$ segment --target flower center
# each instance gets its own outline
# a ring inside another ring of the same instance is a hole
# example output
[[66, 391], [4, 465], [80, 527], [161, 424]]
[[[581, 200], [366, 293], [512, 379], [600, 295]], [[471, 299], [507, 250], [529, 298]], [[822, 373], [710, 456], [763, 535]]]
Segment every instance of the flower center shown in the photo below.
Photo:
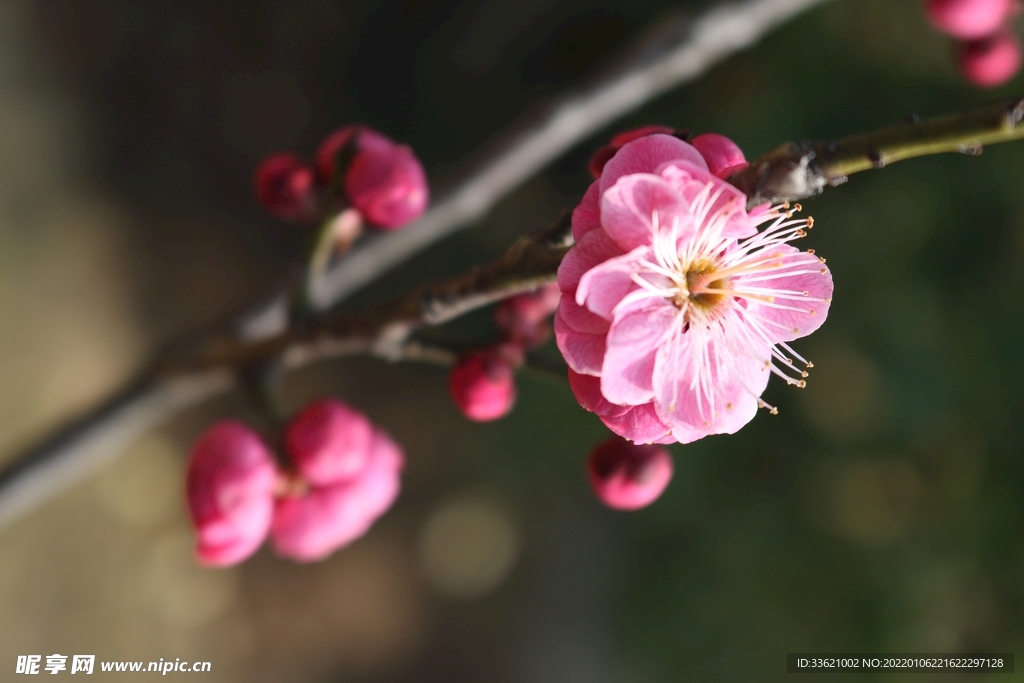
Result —
[[725, 296], [721, 291], [728, 289], [728, 279], [716, 275], [718, 268], [714, 262], [702, 259], [691, 264], [684, 274], [685, 280], [685, 287], [680, 287], [672, 302], [680, 309], [684, 308], [687, 303], [705, 311], [711, 311]]

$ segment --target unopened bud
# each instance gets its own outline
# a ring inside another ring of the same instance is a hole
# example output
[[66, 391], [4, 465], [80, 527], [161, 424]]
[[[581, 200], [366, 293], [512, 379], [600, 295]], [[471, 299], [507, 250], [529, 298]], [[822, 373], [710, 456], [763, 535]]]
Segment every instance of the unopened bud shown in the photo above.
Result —
[[326, 138], [317, 153], [316, 170], [317, 182], [325, 186], [335, 186], [341, 178], [341, 188], [348, 202], [358, 210], [369, 224], [384, 230], [398, 229], [417, 219], [425, 210], [429, 200], [429, 187], [421, 164], [408, 146], [398, 144], [383, 135], [363, 126], [350, 126], [341, 129]]
[[963, 43], [960, 47], [958, 57], [959, 68], [964, 77], [973, 84], [982, 87], [996, 87], [1009, 81], [1018, 73], [1022, 62], [1021, 44], [1016, 35], [1006, 31], [985, 39]]
[[285, 447], [298, 472], [313, 486], [325, 486], [341, 482], [356, 476], [365, 468], [372, 440], [372, 427], [366, 416], [336, 399], [323, 399], [307, 406], [291, 421], [285, 432]]
[[188, 509], [198, 536], [196, 554], [201, 563], [212, 566], [228, 566], [236, 564], [253, 554], [267, 536], [271, 520], [276, 470], [270, 453], [256, 433], [237, 421], [224, 421], [213, 426], [202, 435], [190, 453], [186, 483]]
[[504, 354], [480, 352], [474, 352], [462, 356], [452, 370], [449, 379], [449, 387], [451, 395], [456, 405], [465, 416], [471, 420], [482, 422], [495, 420], [504, 416], [510, 412], [516, 400], [516, 389], [513, 364]]
[[299, 221], [307, 221], [315, 218], [316, 204], [313, 169], [301, 157], [288, 153], [279, 153], [266, 158], [258, 167], [254, 176], [256, 196], [260, 204], [273, 215], [286, 220]]
[[591, 484], [599, 499], [609, 507], [621, 510], [635, 510], [651, 504], [663, 493], [673, 475], [673, 466], [671, 456], [665, 448], [653, 445], [638, 445], [616, 436], [596, 447], [588, 458], [588, 472]]
[[742, 151], [731, 139], [718, 134], [708, 133], [693, 138], [690, 142], [704, 158], [708, 165], [710, 172], [719, 178], [726, 179], [733, 174], [749, 166]]

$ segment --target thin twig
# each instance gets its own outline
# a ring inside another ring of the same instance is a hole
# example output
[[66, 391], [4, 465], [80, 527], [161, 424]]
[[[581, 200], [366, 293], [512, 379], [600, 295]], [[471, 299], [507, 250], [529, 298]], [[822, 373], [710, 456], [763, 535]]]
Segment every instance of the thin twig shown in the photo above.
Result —
[[747, 194], [750, 207], [765, 202], [775, 203], [798, 200], [818, 194], [826, 187], [845, 183], [849, 175], [867, 170], [878, 169], [905, 159], [945, 153], [981, 154], [983, 146], [1017, 140], [1024, 138], [1024, 99], [1017, 98], [967, 112], [920, 120], [914, 115], [895, 125], [868, 133], [814, 143], [786, 143], [760, 157], [747, 168], [731, 177], [729, 181]]
[[154, 374], [167, 377], [213, 368], [244, 368], [281, 359], [287, 367], [296, 367], [314, 358], [361, 353], [395, 361], [405, 359], [410, 352], [409, 342], [412, 334], [423, 327], [441, 325], [476, 309], [553, 281], [559, 264], [572, 244], [570, 213], [566, 212], [549, 227], [519, 239], [499, 260], [450, 279], [423, 285], [404, 295], [365, 310], [343, 312], [309, 321], [304, 325], [292, 327], [277, 335], [253, 341], [226, 334], [206, 340], [197, 348], [169, 358], [158, 365]]

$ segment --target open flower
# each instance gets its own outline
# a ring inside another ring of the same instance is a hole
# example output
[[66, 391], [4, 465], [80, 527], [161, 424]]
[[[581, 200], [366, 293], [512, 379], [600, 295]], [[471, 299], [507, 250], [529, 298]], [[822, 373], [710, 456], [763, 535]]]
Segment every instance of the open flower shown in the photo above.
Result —
[[794, 219], [786, 207], [760, 207], [748, 213], [745, 194], [710, 172], [706, 160], [695, 147], [672, 136], [655, 134], [627, 143], [610, 159], [573, 214], [575, 245], [562, 262], [557, 278], [563, 295], [555, 319], [556, 341], [570, 367], [570, 383], [581, 405], [597, 414], [613, 432], [639, 443], [691, 442], [711, 434], [734, 433], [752, 419], [759, 406], [774, 410], [760, 398], [772, 373], [802, 387], [810, 365], [786, 344], [817, 329], [827, 315], [833, 283], [822, 259], [787, 244], [805, 234], [812, 221]]

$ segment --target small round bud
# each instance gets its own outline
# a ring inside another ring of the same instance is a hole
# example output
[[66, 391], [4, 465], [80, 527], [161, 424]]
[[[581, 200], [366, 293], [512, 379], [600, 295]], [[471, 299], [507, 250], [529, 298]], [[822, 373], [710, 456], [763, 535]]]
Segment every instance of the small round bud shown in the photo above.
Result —
[[276, 471], [270, 452], [254, 432], [240, 422], [224, 421], [213, 426], [202, 435], [190, 454], [186, 482], [188, 509], [198, 536], [196, 555], [201, 564], [221, 567], [237, 564], [254, 553], [266, 538], [271, 522]]
[[1020, 69], [1022, 61], [1021, 45], [1017, 36], [1009, 32], [1003, 32], [985, 39], [963, 43], [959, 49], [958, 60], [960, 71], [969, 82], [980, 87], [994, 87], [1004, 84], [1013, 78]]
[[296, 221], [313, 219], [316, 209], [316, 204], [313, 169], [300, 157], [286, 152], [269, 156], [258, 166], [254, 176], [256, 196], [260, 204], [272, 214], [282, 219]]
[[366, 466], [372, 439], [372, 428], [368, 419], [361, 413], [341, 402], [333, 399], [323, 399], [307, 406], [289, 423], [284, 436], [286, 450], [299, 473], [313, 486], [325, 486], [342, 482], [359, 474]]
[[552, 283], [525, 293], [508, 298], [499, 303], [495, 310], [495, 321], [508, 335], [514, 341], [530, 346], [541, 345], [550, 336], [550, 326], [546, 320], [557, 310], [561, 295], [557, 283]]
[[638, 445], [616, 436], [596, 447], [591, 453], [588, 460], [589, 479], [598, 498], [609, 507], [621, 510], [635, 510], [651, 504], [663, 493], [673, 474], [672, 458], [666, 449], [653, 445]]
[[339, 177], [343, 179], [342, 188], [349, 203], [357, 209], [368, 223], [385, 230], [398, 229], [417, 219], [425, 210], [429, 200], [429, 188], [422, 166], [409, 147], [397, 144], [385, 136], [363, 126], [348, 126], [337, 131], [325, 139], [317, 152], [316, 179], [321, 185], [330, 186], [336, 183]]
[[708, 133], [693, 138], [690, 142], [704, 158], [708, 165], [710, 172], [719, 178], [726, 179], [731, 175], [749, 166], [742, 151], [731, 139], [718, 134]]
[[285, 496], [278, 500], [274, 511], [271, 536], [275, 552], [280, 556], [303, 562], [320, 560], [365, 534], [376, 520], [389, 509], [396, 499], [400, 489], [400, 475], [404, 465], [404, 456], [401, 449], [385, 434], [379, 430], [373, 431], [365, 466], [355, 477], [338, 484], [324, 487], [315, 487], [299, 495]]
[[956, 38], [967, 40], [979, 39], [989, 36], [998, 31], [1017, 8], [1017, 0], [925, 0], [925, 14], [936, 29]]
[[657, 125], [648, 125], [619, 133], [612, 138], [609, 144], [599, 149], [593, 156], [589, 162], [588, 169], [594, 179], [599, 178], [607, 162], [625, 145], [634, 140], [654, 134], [666, 134], [671, 135], [677, 132], [673, 128]]
[[492, 421], [502, 417], [510, 412], [515, 402], [516, 396], [513, 363], [502, 354], [474, 352], [462, 356], [452, 370], [449, 377], [449, 389], [455, 404], [468, 419], [480, 422]]

